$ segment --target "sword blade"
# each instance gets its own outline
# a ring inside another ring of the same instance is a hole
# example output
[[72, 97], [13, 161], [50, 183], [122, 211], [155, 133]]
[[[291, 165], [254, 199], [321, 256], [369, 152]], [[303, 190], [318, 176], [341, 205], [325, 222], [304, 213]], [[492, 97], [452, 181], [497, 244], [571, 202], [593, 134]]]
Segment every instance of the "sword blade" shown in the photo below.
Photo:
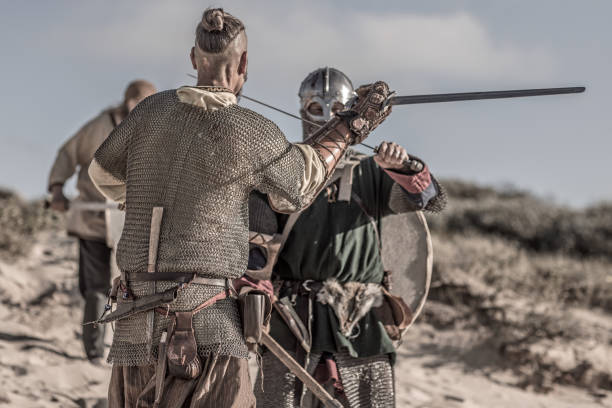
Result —
[[516, 90], [494, 91], [468, 92], [460, 93], [430, 94], [423, 95], [393, 96], [386, 102], [390, 105], [400, 105], [415, 104], [449, 102], [473, 100], [495, 99], [523, 97], [564, 94], [579, 93], [585, 92], [585, 87], [562, 87], [560, 88], [551, 88], [529, 89]]

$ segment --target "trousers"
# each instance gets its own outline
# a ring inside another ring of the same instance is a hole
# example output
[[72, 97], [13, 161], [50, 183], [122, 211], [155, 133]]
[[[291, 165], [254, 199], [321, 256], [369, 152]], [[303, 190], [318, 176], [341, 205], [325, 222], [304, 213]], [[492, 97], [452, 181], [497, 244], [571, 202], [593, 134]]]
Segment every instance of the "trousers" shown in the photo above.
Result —
[[[103, 312], [110, 286], [111, 272], [111, 249], [104, 242], [83, 239], [79, 239], [79, 259], [78, 272], [79, 290], [85, 301], [83, 316], [83, 323], [91, 322], [99, 318]], [[105, 325], [99, 325], [95, 328], [93, 324], [83, 325], [82, 341], [87, 358], [91, 360], [104, 357], [104, 343]]]
[[[191, 381], [170, 376], [166, 377], [160, 408], [255, 408], [255, 401], [249, 373], [247, 359], [221, 355], [212, 355], [203, 362], [203, 372], [196, 378]], [[152, 407], [155, 397], [155, 364], [144, 366], [113, 366], [108, 394], [109, 408], [139, 408]]]

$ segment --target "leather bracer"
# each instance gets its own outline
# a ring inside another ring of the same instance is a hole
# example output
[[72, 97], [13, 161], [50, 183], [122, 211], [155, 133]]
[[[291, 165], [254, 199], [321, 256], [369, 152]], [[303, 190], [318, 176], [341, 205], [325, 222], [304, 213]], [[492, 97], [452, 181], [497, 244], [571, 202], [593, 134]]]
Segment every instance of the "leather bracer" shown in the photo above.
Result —
[[318, 154], [326, 169], [326, 179], [331, 175], [353, 139], [353, 135], [344, 119], [338, 117], [334, 117], [302, 143], [311, 145]]

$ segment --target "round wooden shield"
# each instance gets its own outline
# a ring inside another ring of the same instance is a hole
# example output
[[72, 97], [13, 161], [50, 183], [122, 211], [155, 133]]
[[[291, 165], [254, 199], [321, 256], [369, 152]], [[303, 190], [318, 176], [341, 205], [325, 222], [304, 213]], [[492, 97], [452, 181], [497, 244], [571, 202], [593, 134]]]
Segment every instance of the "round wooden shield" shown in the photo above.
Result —
[[408, 305], [413, 313], [412, 324], [420, 313], [425, 303], [430, 286], [433, 260], [433, 253], [430, 233], [423, 213], [420, 211], [389, 215], [383, 218], [381, 234], [383, 248], [382, 253], [384, 268], [392, 273], [392, 283], [391, 292], [396, 295], [401, 296]]

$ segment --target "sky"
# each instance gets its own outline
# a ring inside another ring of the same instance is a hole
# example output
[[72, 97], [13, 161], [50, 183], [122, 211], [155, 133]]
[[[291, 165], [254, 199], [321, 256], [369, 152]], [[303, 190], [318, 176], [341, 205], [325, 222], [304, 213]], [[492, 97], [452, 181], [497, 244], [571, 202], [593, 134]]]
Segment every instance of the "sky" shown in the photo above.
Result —
[[[193, 72], [187, 53], [193, 44], [195, 27], [205, 7], [220, 6], [244, 21], [249, 39], [249, 78], [243, 93], [297, 114], [298, 108], [297, 90], [302, 79], [317, 67], [330, 66], [344, 71], [356, 85], [384, 79], [400, 95], [585, 85], [585, 94], [394, 107], [392, 115], [369, 137], [369, 145], [393, 140], [424, 160], [438, 178], [457, 178], [495, 186], [514, 186], [566, 205], [580, 207], [612, 199], [612, 137], [612, 115], [610, 111], [612, 60], [612, 1], [519, 0], [388, 1], [224, 1], [90, 0], [22, 1], [0, 0], [0, 85], [4, 95], [0, 100], [0, 186], [11, 188], [28, 198], [44, 195], [49, 170], [61, 144], [101, 110], [119, 102], [126, 84], [134, 78], [146, 78], [163, 90], [195, 83], [187, 74]], [[240, 103], [274, 120], [292, 142], [301, 139], [301, 124], [296, 120], [244, 100]], [[73, 182], [67, 191], [74, 192]]]

